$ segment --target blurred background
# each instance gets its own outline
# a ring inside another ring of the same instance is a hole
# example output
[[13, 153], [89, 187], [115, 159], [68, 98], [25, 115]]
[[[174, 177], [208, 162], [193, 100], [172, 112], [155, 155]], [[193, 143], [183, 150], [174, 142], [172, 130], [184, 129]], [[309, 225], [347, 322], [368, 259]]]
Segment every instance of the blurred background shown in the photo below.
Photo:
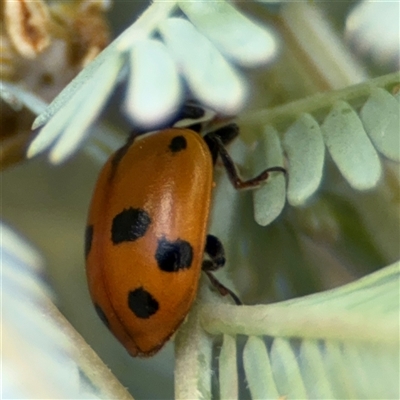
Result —
[[[324, 181], [318, 193], [306, 207], [298, 208], [286, 207], [280, 217], [267, 227], [258, 226], [254, 221], [250, 192], [236, 193], [219, 170], [220, 178], [210, 230], [222, 234], [227, 250], [229, 276], [245, 304], [267, 303], [316, 292], [343, 284], [387, 265], [399, 258], [399, 166], [384, 159], [384, 177], [377, 188], [368, 192], [359, 192], [351, 189], [328, 159], [325, 168]], [[152, 359], [132, 359], [102, 324], [95, 313], [87, 290], [83, 254], [83, 236], [91, 194], [101, 165], [83, 149], [61, 166], [50, 165], [44, 155], [9, 168], [1, 174], [1, 204], [2, 220], [36, 247], [46, 260], [46, 272], [44, 278], [54, 291], [57, 306], [100, 356], [113, 372], [137, 399], [173, 398], [173, 346], [171, 342]], [[267, 67], [242, 71], [251, 88], [249, 100], [243, 113], [277, 106], [321, 92], [338, 89], [399, 70], [399, 2], [342, 1], [338, 2], [315, 2], [297, 7], [295, 3], [277, 4], [237, 2], [236, 6], [253, 19], [274, 29], [279, 46], [279, 57]], [[147, 1], [126, 2], [116, 0], [107, 14], [111, 28], [111, 36], [115, 37], [131, 24], [148, 5]], [[116, 132], [129, 132], [130, 124], [120, 112], [118, 99], [124, 92], [120, 87], [109, 103], [102, 118]], [[230, 148], [232, 155], [246, 171], [247, 147], [239, 141]], [[230, 216], [228, 227], [225, 218], [218, 218], [218, 210], [228, 208]], [[307, 34], [316, 36], [311, 44]]]

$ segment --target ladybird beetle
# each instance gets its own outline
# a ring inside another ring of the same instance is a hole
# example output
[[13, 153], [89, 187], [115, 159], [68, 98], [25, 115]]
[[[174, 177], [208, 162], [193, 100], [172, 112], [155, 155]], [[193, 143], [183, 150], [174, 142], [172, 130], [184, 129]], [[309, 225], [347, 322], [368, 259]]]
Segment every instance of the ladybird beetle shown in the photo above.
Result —
[[[237, 126], [233, 124], [203, 136], [191, 129], [175, 128], [166, 129], [156, 133], [132, 137], [127, 144], [115, 153], [105, 165], [100, 174], [91, 203], [86, 231], [85, 245], [88, 286], [98, 315], [106, 325], [133, 356], [151, 356], [159, 350], [177, 329], [186, 317], [196, 296], [201, 270], [205, 271], [222, 295], [230, 294], [236, 303], [240, 305], [240, 300], [227, 288], [217, 281], [210, 272], [224, 265], [225, 259], [222, 245], [216, 237], [206, 234], [207, 230], [213, 183], [213, 162], [219, 154], [235, 188], [255, 187], [266, 179], [271, 171], [286, 171], [280, 167], [269, 168], [253, 179], [244, 181], [239, 178], [234, 163], [223, 146], [238, 134]], [[208, 254], [210, 259], [203, 261], [204, 252]]]

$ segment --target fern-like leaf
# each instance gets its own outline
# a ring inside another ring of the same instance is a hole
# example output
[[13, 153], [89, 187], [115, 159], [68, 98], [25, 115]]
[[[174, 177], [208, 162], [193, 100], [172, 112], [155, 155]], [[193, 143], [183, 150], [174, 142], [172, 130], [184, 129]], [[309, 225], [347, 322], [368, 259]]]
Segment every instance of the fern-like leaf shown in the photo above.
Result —
[[[280, 396], [305, 399], [318, 398], [340, 399], [345, 398], [393, 399], [399, 397], [398, 377], [399, 373], [399, 300], [400, 264], [396, 263], [357, 281], [336, 289], [276, 304], [237, 307], [224, 304], [203, 305], [199, 318], [206, 331], [215, 335], [224, 334], [221, 354], [225, 354], [232, 346], [232, 337], [239, 335], [249, 336], [242, 355], [246, 377], [252, 398], [276, 398]], [[221, 362], [237, 362], [224, 356], [220, 361], [220, 367], [223, 371], [234, 368]], [[221, 388], [225, 388], [225, 383], [221, 381]]]

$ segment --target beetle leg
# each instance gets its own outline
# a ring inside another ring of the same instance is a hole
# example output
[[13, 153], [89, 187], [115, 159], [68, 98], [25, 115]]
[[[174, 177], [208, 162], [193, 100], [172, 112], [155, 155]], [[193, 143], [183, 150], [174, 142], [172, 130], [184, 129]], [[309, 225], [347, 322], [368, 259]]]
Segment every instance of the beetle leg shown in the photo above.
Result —
[[218, 147], [213, 138], [216, 136], [220, 139], [224, 146], [228, 144], [239, 135], [239, 129], [236, 123], [231, 123], [220, 128], [214, 131], [210, 132], [203, 137], [208, 146], [212, 156], [213, 164], [215, 164], [219, 153]]
[[234, 301], [236, 305], [241, 305], [243, 304], [236, 294], [228, 288], [225, 286], [214, 277], [210, 271], [204, 270], [211, 282], [216, 288], [222, 296], [225, 296], [229, 294]]
[[206, 239], [205, 252], [210, 258], [211, 260], [205, 260], [206, 265], [203, 264], [203, 269], [206, 269], [208, 271], [214, 271], [224, 266], [225, 262], [225, 254], [223, 246], [219, 239], [216, 236], [208, 234]]
[[211, 272], [216, 270], [222, 267], [225, 263], [225, 259], [223, 246], [217, 237], [211, 235], [207, 235], [205, 250], [205, 252], [211, 259], [203, 261], [202, 268], [209, 278], [211, 282], [216, 288], [223, 297], [229, 294], [237, 305], [242, 305], [242, 303], [236, 294], [229, 289], [217, 280]]
[[210, 149], [214, 162], [216, 158], [215, 154], [219, 154], [221, 158], [230, 180], [233, 186], [237, 189], [244, 189], [256, 187], [263, 183], [269, 176], [270, 172], [281, 172], [285, 174], [288, 172], [282, 167], [278, 166], [269, 168], [265, 170], [255, 177], [248, 180], [242, 180], [239, 175], [236, 167], [234, 162], [229, 154], [226, 150], [224, 140], [220, 137], [219, 131], [208, 133], [205, 139], [210, 148]]
[[213, 131], [208, 133], [209, 134], [219, 137], [224, 145], [228, 145], [230, 143], [239, 135], [240, 131], [238, 125], [235, 123], [230, 123], [228, 124], [223, 126]]

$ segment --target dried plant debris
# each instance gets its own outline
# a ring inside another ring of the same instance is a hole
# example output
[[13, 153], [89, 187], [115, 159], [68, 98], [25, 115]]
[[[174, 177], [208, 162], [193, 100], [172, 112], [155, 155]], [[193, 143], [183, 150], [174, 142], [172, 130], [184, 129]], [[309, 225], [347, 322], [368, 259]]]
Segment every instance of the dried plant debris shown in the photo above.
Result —
[[[0, 12], [0, 79], [4, 82], [12, 83], [35, 95], [46, 102], [50, 102], [71, 80], [78, 72], [99, 54], [109, 42], [109, 30], [105, 15], [110, 3], [105, 0], [96, 0], [60, 1], [49, 4], [42, 0], [33, 1], [23, 0], [2, 0]], [[31, 137], [30, 129], [35, 116], [23, 107], [19, 110], [7, 104], [2, 104], [0, 140], [1, 146], [0, 168], [2, 169], [25, 158], [27, 143]]]

